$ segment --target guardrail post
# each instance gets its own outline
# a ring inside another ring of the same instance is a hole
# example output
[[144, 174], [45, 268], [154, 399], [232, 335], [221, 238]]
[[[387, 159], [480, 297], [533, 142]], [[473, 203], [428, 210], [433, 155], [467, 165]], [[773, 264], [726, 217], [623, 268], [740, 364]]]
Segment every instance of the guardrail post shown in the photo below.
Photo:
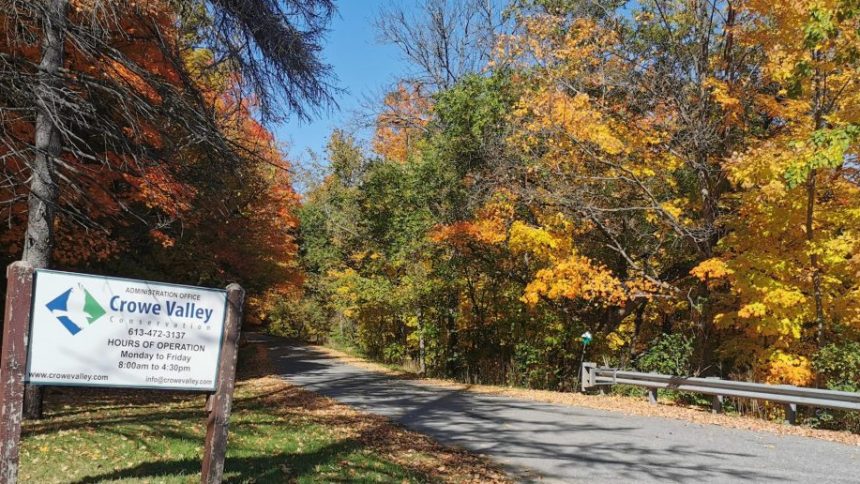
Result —
[[650, 387], [649, 389], [648, 387], [648, 398], [649, 404], [656, 405], [658, 402], [658, 388], [654, 387]]
[[717, 414], [722, 413], [724, 398], [722, 395], [712, 395], [712, 413]]
[[[721, 413], [723, 408], [724, 399], [724, 395], [712, 395], [712, 413], [717, 414]], [[720, 380], [720, 377], [706, 377], [709, 379]]]
[[785, 422], [792, 425], [796, 424], [797, 416], [797, 404], [793, 403], [785, 404]]
[[595, 385], [595, 377], [594, 370], [597, 366], [597, 364], [592, 362], [583, 362], [581, 366], [580, 382], [581, 390], [584, 392]]

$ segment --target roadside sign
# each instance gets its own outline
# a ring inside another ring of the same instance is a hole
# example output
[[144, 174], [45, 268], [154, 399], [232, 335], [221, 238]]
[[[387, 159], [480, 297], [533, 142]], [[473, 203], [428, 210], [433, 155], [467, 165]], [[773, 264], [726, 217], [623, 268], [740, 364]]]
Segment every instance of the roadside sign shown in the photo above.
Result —
[[100, 386], [211, 391], [215, 390], [226, 311], [226, 291], [188, 286], [45, 270], [36, 270], [35, 275], [27, 371], [24, 379], [30, 384], [60, 386]]
[[17, 483], [25, 380], [37, 385], [146, 388], [169, 390], [193, 390], [209, 392], [202, 462], [201, 483], [213, 484], [222, 482], [241, 328], [245, 291], [237, 284], [230, 284], [225, 290], [35, 269], [27, 262], [19, 261], [8, 265], [0, 377], [0, 483]]
[[589, 332], [591, 331], [587, 331], [582, 334], [580, 338], [583, 345], [586, 346], [590, 344], [593, 338], [591, 333]]

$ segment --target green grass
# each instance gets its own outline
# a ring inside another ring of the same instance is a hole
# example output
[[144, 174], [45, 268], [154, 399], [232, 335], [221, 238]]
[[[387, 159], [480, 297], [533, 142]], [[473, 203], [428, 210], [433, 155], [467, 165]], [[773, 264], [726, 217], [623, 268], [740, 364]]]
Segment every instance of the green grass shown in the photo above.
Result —
[[[205, 418], [203, 396], [171, 393], [53, 389], [46, 395], [46, 419], [24, 423], [19, 479], [23, 482], [168, 482], [199, 482]], [[317, 396], [296, 389], [271, 378], [256, 378], [247, 371], [248, 355], [244, 359], [245, 377], [235, 396], [225, 474], [226, 482], [422, 482], [436, 480], [431, 470], [440, 464], [419, 451], [404, 459], [385, 447], [386, 434], [403, 432], [378, 419], [344, 414], [344, 410]]]

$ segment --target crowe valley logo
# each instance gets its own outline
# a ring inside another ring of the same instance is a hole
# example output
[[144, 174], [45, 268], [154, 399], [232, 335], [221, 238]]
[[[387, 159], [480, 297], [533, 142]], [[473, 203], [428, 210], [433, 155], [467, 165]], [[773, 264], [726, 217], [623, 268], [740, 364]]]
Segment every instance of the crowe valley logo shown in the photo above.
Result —
[[95, 299], [88, 290], [81, 285], [77, 287], [70, 288], [66, 291], [51, 301], [46, 304], [47, 308], [72, 335], [78, 334], [84, 326], [93, 323], [106, 314], [105, 310]]

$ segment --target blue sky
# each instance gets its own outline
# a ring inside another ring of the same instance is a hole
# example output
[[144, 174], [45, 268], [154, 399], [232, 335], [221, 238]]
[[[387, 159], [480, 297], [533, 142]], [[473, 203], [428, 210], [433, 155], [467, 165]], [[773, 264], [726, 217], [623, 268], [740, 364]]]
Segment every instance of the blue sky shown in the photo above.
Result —
[[323, 60], [333, 66], [333, 71], [338, 78], [337, 85], [346, 91], [336, 97], [339, 107], [317, 117], [310, 122], [301, 123], [295, 120], [277, 126], [274, 132], [279, 142], [285, 145], [292, 163], [303, 163], [309, 160], [307, 153], [309, 149], [322, 154], [329, 134], [334, 128], [343, 127], [354, 118], [354, 113], [360, 109], [363, 101], [368, 97], [377, 97], [407, 71], [407, 66], [395, 47], [378, 43], [373, 21], [381, 7], [389, 5], [391, 0], [342, 0], [337, 2], [338, 11], [330, 26], [330, 30], [324, 42]]

